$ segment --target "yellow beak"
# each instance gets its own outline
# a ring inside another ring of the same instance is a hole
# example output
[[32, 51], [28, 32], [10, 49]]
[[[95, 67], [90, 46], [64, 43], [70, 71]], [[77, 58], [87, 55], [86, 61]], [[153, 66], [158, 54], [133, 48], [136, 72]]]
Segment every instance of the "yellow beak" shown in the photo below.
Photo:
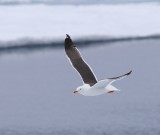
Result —
[[79, 91], [75, 90], [74, 89], [73, 93], [77, 93]]

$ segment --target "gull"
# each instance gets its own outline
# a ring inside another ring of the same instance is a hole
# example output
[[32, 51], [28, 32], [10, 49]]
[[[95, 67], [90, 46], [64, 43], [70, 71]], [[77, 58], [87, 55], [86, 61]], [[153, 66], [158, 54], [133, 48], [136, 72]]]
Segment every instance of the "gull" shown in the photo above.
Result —
[[121, 79], [131, 74], [132, 70], [127, 73], [117, 77], [108, 78], [103, 80], [97, 80], [96, 77], [93, 72], [89, 65], [85, 62], [81, 55], [79, 51], [74, 44], [71, 38], [67, 33], [64, 45], [65, 49], [65, 51], [68, 57], [71, 64], [79, 73], [82, 79], [84, 84], [83, 85], [78, 87], [77, 89], [72, 92], [74, 93], [78, 93], [85, 96], [96, 96], [101, 95], [107, 93], [112, 93], [120, 90], [115, 87], [112, 85], [111, 84], [116, 81]]

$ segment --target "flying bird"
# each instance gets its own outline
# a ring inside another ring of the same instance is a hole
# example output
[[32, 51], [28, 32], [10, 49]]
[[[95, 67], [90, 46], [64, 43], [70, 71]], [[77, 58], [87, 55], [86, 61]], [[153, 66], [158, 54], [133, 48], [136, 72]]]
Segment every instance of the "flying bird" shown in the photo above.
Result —
[[85, 62], [81, 55], [79, 51], [74, 44], [71, 38], [68, 34], [66, 34], [65, 45], [65, 51], [68, 57], [71, 64], [79, 73], [84, 83], [83, 85], [78, 87], [77, 89], [73, 91], [73, 93], [77, 93], [81, 94], [85, 96], [95, 96], [107, 93], [112, 93], [120, 90], [115, 87], [112, 85], [111, 84], [116, 81], [121, 79], [131, 74], [132, 70], [129, 72], [123, 75], [117, 77], [109, 78], [102, 80], [97, 81], [96, 77], [93, 72], [89, 65]]

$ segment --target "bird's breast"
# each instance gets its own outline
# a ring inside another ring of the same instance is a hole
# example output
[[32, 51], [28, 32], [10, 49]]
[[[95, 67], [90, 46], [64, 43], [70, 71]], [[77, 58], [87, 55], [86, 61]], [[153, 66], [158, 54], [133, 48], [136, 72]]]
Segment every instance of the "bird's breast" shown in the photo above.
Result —
[[80, 91], [79, 92], [79, 93], [85, 96], [95, 96], [103, 94], [107, 92], [107, 90], [105, 89], [93, 89], [91, 88], [86, 90]]

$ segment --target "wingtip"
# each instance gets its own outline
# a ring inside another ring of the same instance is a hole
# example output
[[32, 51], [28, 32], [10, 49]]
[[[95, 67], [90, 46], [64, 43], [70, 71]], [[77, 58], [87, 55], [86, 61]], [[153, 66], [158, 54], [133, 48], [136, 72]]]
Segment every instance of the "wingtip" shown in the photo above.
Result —
[[70, 38], [71, 37], [67, 34], [66, 33], [66, 38]]
[[129, 75], [132, 73], [132, 70], [131, 70], [126, 74]]
[[73, 46], [73, 42], [71, 38], [68, 34], [66, 34], [65, 45], [65, 49], [68, 49]]

